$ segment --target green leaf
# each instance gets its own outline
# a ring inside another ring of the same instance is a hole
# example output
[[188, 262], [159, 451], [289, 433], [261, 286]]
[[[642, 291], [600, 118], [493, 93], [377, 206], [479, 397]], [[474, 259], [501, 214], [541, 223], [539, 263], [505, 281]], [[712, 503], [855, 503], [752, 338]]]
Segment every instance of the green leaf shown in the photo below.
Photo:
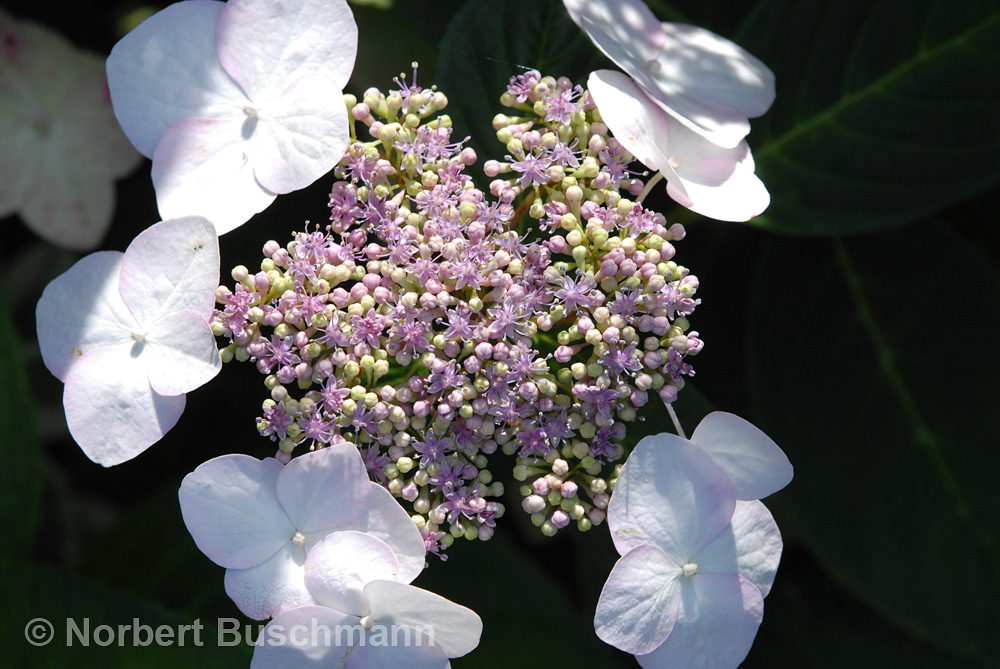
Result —
[[786, 521], [837, 582], [902, 629], [960, 655], [987, 660], [994, 652], [996, 602], [1000, 600], [1000, 561], [996, 545], [1000, 530], [1000, 500], [995, 493], [1000, 460], [998, 449], [1000, 376], [995, 337], [1000, 328], [1000, 277], [995, 269], [946, 229], [925, 224], [906, 230], [844, 241], [771, 240], [759, 260], [749, 331], [750, 388], [759, 406], [756, 423], [785, 449], [796, 469], [795, 481], [778, 495]]
[[39, 525], [44, 478], [44, 470], [34, 411], [34, 401], [28, 385], [25, 367], [19, 354], [21, 346], [15, 331], [10, 312], [5, 302], [0, 299], [0, 369], [5, 370], [4, 399], [0, 404], [0, 459], [5, 464], [0, 470], [0, 535], [3, 539], [0, 551], [0, 568], [30, 554]]
[[765, 0], [742, 27], [735, 40], [769, 65], [777, 77], [777, 99], [767, 115], [753, 121], [749, 139], [758, 171], [773, 197], [769, 209], [752, 223], [783, 232], [818, 235], [867, 232], [914, 221], [986, 188], [1000, 177], [1000, 126], [995, 119], [1000, 97], [1000, 78], [992, 75], [1000, 66], [1000, 7], [994, 0], [972, 0], [956, 3], [933, 0], [878, 2], [847, 0], [841, 2]]
[[497, 140], [491, 121], [497, 113], [519, 114], [516, 110], [504, 109], [499, 101], [511, 77], [535, 68], [545, 76], [571, 76], [582, 85], [599, 56], [588, 38], [571, 20], [560, 0], [511, 0], [501, 3], [470, 2], [455, 14], [440, 45], [440, 56], [435, 68], [435, 83], [449, 97], [450, 105], [444, 112], [452, 117], [456, 137], [460, 139], [467, 133], [472, 136], [472, 144], [483, 160], [491, 158], [502, 159], [506, 150]]
[[[5, 667], [91, 667], [103, 669], [113, 667], [175, 668], [180, 666], [205, 667], [247, 667], [252, 647], [244, 644], [230, 645], [237, 637], [228, 631], [220, 635], [219, 620], [173, 613], [151, 603], [56, 569], [33, 566], [9, 570], [0, 577], [0, 588], [5, 598], [0, 640], [3, 644]], [[46, 624], [37, 619], [48, 621], [54, 634], [49, 643], [37, 647], [28, 643], [26, 636], [29, 623], [40, 634], [38, 625]], [[222, 621], [223, 630], [235, 630], [235, 622]], [[163, 643], [157, 643], [155, 633], [161, 627], [160, 637]], [[128, 629], [119, 629], [120, 625], [130, 625]], [[189, 626], [180, 636], [183, 625]]]
[[[449, 550], [446, 564], [429, 554], [430, 565], [412, 585], [427, 589], [475, 611], [483, 620], [484, 628], [479, 647], [467, 656], [451, 661], [457, 669], [465, 667], [505, 669], [511, 667], [621, 667], [636, 666], [629, 656], [600, 641], [594, 632], [593, 621], [600, 586], [582, 589], [577, 581], [579, 546], [568, 535], [576, 531], [569, 529], [553, 538], [546, 538], [528, 522], [517, 501], [507, 498], [508, 511], [493, 538], [486, 542], [458, 540]], [[605, 527], [595, 527], [581, 543], [603, 554], [600, 578], [606, 578], [617, 557]]]

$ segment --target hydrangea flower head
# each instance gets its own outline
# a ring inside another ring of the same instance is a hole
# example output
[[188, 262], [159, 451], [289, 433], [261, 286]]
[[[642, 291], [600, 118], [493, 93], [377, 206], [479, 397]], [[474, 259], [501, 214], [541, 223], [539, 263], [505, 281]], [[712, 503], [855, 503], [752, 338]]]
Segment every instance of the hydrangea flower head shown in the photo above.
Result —
[[77, 250], [89, 250], [98, 244], [111, 222], [114, 205], [114, 180], [128, 174], [141, 159], [119, 128], [112, 112], [102, 58], [73, 47], [65, 38], [38, 23], [16, 20], [0, 9], [0, 128], [0, 216], [17, 212], [31, 230], [53, 244]]
[[201, 217], [190, 217], [159, 222], [136, 237], [125, 252], [98, 252], [85, 257], [45, 288], [36, 308], [37, 334], [46, 367], [65, 384], [63, 401], [70, 432], [87, 456], [99, 464], [111, 466], [131, 459], [160, 439], [178, 420], [185, 406], [185, 394], [211, 380], [221, 370], [221, 361], [208, 320], [212, 310], [220, 263], [217, 236], [212, 224]]
[[642, 0], [564, 0], [564, 4], [573, 19], [605, 54], [642, 88], [651, 101], [690, 131], [723, 148], [735, 148], [749, 132], [749, 119], [765, 113], [775, 98], [774, 75], [764, 64], [731, 41], [704, 29], [684, 24], [660, 23]]
[[213, 219], [221, 234], [238, 226], [268, 206], [279, 195], [303, 188], [330, 170], [340, 159], [348, 143], [347, 112], [341, 94], [353, 68], [358, 30], [345, 0], [186, 0], [169, 6], [138, 26], [115, 46], [107, 62], [108, 78], [114, 110], [126, 134], [140, 152], [153, 160], [152, 176], [161, 216], [200, 214]]
[[737, 666], [748, 653], [763, 616], [763, 599], [768, 594], [778, 566], [782, 545], [780, 535], [771, 515], [759, 501], [737, 501], [731, 479], [700, 447], [668, 433], [642, 439], [623, 466], [608, 508], [608, 525], [621, 558], [615, 565], [602, 592], [595, 617], [595, 628], [601, 640], [636, 655], [642, 667]]
[[304, 565], [311, 548], [332, 533], [353, 530], [365, 531], [394, 548], [399, 578], [412, 580], [424, 567], [425, 542], [407, 514], [385, 489], [369, 480], [360, 454], [354, 444], [342, 443], [308, 453], [284, 465], [272, 458], [261, 460], [237, 454], [218, 457], [201, 465], [183, 480], [179, 496], [184, 521], [199, 548], [213, 561], [227, 569], [225, 580], [227, 592], [243, 613], [254, 619], [264, 619], [296, 607], [315, 604], [305, 585]]

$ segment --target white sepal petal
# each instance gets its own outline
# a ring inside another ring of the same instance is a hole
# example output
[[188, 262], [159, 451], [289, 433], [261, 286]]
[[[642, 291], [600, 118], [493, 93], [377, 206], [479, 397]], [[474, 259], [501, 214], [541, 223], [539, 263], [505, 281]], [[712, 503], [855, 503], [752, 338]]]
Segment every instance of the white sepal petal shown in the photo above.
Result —
[[707, 415], [697, 427], [691, 437], [691, 441], [703, 449], [731, 476], [738, 500], [761, 499], [785, 487], [793, 479], [793, 468], [784, 452], [764, 433], [747, 421], [735, 415], [723, 412], [714, 412]]

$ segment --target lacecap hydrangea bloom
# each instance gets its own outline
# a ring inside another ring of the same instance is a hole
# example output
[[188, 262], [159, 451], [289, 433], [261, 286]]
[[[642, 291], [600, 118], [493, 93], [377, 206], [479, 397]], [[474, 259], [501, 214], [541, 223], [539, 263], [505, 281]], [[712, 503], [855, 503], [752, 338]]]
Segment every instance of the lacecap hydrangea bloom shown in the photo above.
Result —
[[299, 449], [351, 441], [361, 450], [372, 478], [409, 504], [434, 553], [458, 537], [488, 539], [503, 508], [488, 463], [501, 454], [514, 457], [514, 476], [523, 482], [524, 508], [546, 535], [572, 524], [584, 530], [603, 521], [609, 493], [604, 475], [621, 456], [625, 426], [654, 393], [671, 403], [693, 370], [688, 360], [704, 346], [687, 320], [697, 305], [698, 279], [672, 258], [685, 230], [633, 200], [644, 184], [628, 169], [632, 158], [600, 121], [588, 93], [570, 82], [530, 72], [513, 79], [504, 98], [520, 115], [498, 115], [493, 121], [507, 154], [503, 162], [486, 161], [490, 193], [479, 191], [465, 171], [478, 157], [453, 136], [444, 93], [405, 84], [387, 95], [371, 88], [360, 102], [349, 100], [356, 135], [336, 171], [330, 198], [330, 224], [297, 232], [290, 243], [267, 242], [259, 271], [234, 268], [235, 288], [220, 288], [214, 330], [229, 340], [222, 359], [251, 360], [263, 375], [269, 392], [257, 427], [288, 458]]

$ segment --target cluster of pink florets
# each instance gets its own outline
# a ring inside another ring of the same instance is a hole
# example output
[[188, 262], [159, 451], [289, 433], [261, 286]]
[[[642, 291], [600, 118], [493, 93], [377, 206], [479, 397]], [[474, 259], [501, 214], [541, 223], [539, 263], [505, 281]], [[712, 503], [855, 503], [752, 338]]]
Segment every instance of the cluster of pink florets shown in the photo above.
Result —
[[279, 443], [279, 456], [287, 460], [299, 446], [314, 448], [347, 440], [357, 445], [373, 478], [409, 504], [431, 550], [437, 552], [457, 537], [488, 539], [504, 507], [495, 500], [504, 492], [486, 465], [499, 452], [514, 458], [514, 477], [523, 482], [524, 508], [547, 535], [574, 522], [583, 530], [603, 521], [616, 461], [620, 459], [625, 428], [653, 390], [670, 403], [692, 370], [685, 359], [702, 348], [696, 332], [689, 332], [686, 317], [696, 307], [697, 280], [671, 259], [684, 229], [622, 196], [619, 188], [634, 196], [643, 186], [628, 170], [631, 158], [606, 131], [585, 90], [532, 72], [513, 79], [503, 101], [528, 113], [522, 117], [500, 116], [493, 122], [508, 151], [506, 162], [487, 161], [484, 171], [494, 179], [487, 194], [478, 189], [464, 170], [476, 162], [475, 152], [453, 138], [448, 116], [436, 115], [448, 102], [442, 93], [404, 85], [387, 95], [371, 88], [360, 102], [347, 96], [353, 119], [372, 139], [354, 141], [338, 167], [330, 198], [330, 225], [298, 232], [286, 246], [268, 241], [259, 273], [236, 267], [234, 290], [219, 288], [215, 331], [231, 340], [222, 357], [254, 361], [271, 393], [257, 422], [260, 433]]

